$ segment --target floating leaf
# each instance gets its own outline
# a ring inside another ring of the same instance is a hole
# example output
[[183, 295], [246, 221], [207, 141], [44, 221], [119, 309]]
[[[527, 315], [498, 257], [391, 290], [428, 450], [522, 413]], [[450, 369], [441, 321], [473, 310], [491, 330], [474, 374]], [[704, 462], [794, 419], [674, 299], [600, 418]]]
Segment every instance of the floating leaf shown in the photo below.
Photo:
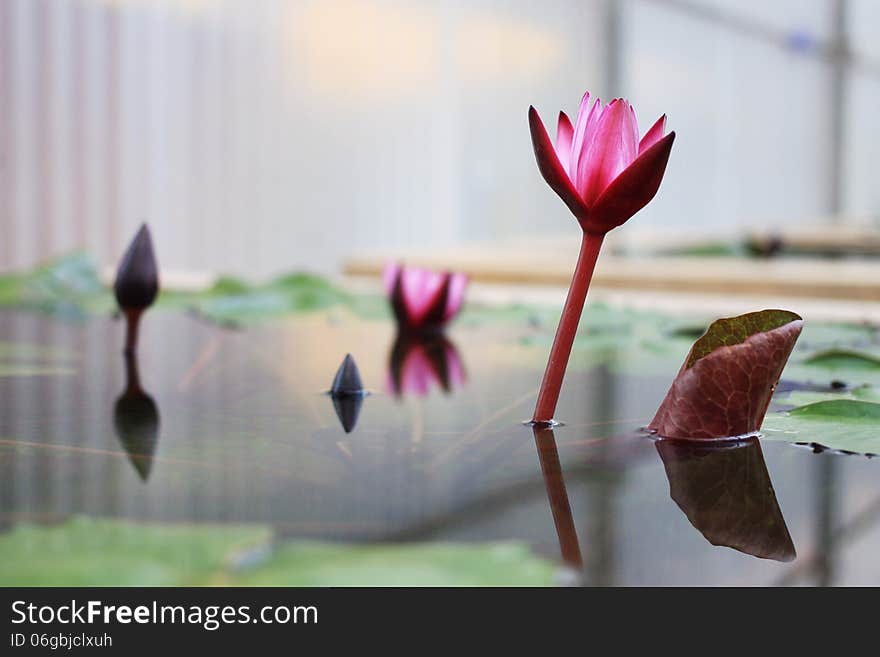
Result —
[[663, 437], [690, 438], [712, 438], [741, 435], [757, 431], [765, 414], [775, 387], [804, 323], [798, 315], [784, 310], [766, 310], [736, 317], [717, 320], [694, 345], [649, 427]]
[[112, 298], [101, 282], [96, 269], [90, 258], [78, 253], [55, 260], [30, 272], [22, 274], [8, 274], [0, 277], [0, 306], [38, 310], [72, 318], [81, 318], [92, 312], [109, 311], [113, 305]]
[[553, 583], [556, 568], [552, 562], [534, 556], [526, 546], [520, 543], [462, 544], [454, 543], [350, 546], [338, 544], [298, 542], [277, 548], [268, 562], [242, 574], [236, 583], [248, 586], [546, 586]]
[[787, 412], [773, 414], [767, 417], [762, 427], [762, 434], [768, 439], [819, 445], [829, 449], [864, 454], [880, 455], [880, 403], [871, 402], [854, 399], [828, 399], [798, 407]]
[[506, 585], [533, 586], [553, 584], [556, 567], [552, 562], [536, 557], [522, 543], [359, 545], [294, 541], [272, 547], [270, 528], [254, 525], [143, 524], [117, 520], [76, 518], [55, 526], [19, 525], [0, 536], [0, 586], [106, 586], [253, 585], [273, 586], [396, 585]]
[[55, 526], [20, 525], [0, 536], [0, 586], [162, 586], [201, 585], [208, 584], [232, 565], [237, 555], [261, 545], [267, 545], [272, 535], [268, 529], [261, 526], [141, 524], [110, 520], [76, 518]]
[[802, 362], [807, 365], [834, 370], [846, 369], [853, 370], [880, 370], [880, 357], [870, 353], [849, 349], [829, 349], [815, 353]]

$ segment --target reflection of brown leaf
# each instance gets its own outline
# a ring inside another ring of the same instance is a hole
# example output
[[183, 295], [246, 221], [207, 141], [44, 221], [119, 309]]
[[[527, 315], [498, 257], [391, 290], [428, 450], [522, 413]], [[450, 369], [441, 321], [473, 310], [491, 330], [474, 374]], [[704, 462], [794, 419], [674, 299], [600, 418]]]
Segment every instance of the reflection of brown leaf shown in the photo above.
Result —
[[664, 464], [670, 486], [670, 495], [685, 514], [693, 526], [713, 545], [726, 546], [757, 557], [782, 561], [792, 561], [796, 556], [796, 551], [777, 501], [757, 437], [740, 441], [714, 443], [669, 439], [656, 441], [656, 447]]
[[735, 436], [758, 432], [776, 385], [804, 324], [798, 315], [786, 311], [766, 310], [714, 322], [695, 344], [648, 428], [662, 436], [678, 438], [710, 438]]

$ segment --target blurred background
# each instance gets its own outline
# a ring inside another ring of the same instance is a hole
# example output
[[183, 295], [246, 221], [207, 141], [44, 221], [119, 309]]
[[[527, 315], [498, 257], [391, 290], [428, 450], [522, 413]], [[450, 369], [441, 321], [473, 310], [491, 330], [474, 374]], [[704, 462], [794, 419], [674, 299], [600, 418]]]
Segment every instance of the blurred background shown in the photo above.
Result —
[[561, 107], [574, 114], [584, 88], [605, 98], [623, 94], [634, 103], [643, 132], [664, 111], [678, 136], [664, 183], [656, 200], [615, 235], [617, 249], [642, 249], [710, 239], [736, 244], [756, 232], [766, 239], [815, 235], [822, 246], [850, 236], [849, 247], [870, 245], [880, 213], [880, 191], [875, 174], [880, 147], [874, 123], [880, 100], [880, 4], [874, 0], [555, 0], [547, 2], [480, 0], [441, 2], [376, 0], [0, 0], [0, 269], [21, 269], [75, 249], [87, 250], [104, 266], [112, 266], [141, 221], [150, 222], [165, 272], [228, 272], [258, 279], [291, 269], [370, 272], [386, 254], [489, 247], [502, 259], [506, 243], [577, 243], [577, 225], [537, 173], [526, 124], [526, 109], [533, 103], [550, 123]]

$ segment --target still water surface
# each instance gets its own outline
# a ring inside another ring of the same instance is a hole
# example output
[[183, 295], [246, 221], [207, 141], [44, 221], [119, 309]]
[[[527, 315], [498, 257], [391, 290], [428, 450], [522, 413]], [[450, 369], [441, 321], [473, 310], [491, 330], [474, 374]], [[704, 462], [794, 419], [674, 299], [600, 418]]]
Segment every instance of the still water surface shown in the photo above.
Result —
[[[530, 415], [546, 353], [524, 344], [520, 328], [453, 326], [448, 339], [428, 343], [396, 342], [392, 325], [331, 314], [304, 315], [242, 331], [225, 330], [175, 312], [153, 312], [146, 317], [138, 361], [126, 363], [121, 354], [122, 325], [106, 317], [71, 323], [36, 314], [0, 310], [0, 344], [7, 368], [0, 378], [0, 531], [22, 522], [52, 523], [76, 515], [149, 521], [270, 524], [279, 537], [356, 541], [448, 541], [525, 540], [539, 553], [577, 569], [587, 585], [718, 584], [880, 584], [880, 460], [824, 453], [780, 443], [748, 441], [718, 449], [656, 443], [637, 431], [649, 421], [673, 376], [624, 376], [605, 366], [576, 368], [568, 375], [558, 414], [566, 426], [538, 433], [520, 423]], [[346, 351], [354, 354], [371, 394], [357, 407], [338, 408], [325, 393]]]

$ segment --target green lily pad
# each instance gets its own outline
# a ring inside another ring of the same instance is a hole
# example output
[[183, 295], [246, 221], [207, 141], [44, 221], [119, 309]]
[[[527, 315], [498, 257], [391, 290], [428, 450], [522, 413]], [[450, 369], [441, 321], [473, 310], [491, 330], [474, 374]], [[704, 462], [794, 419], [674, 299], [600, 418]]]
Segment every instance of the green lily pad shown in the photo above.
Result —
[[782, 404], [794, 406], [803, 406], [814, 403], [837, 399], [845, 399], [866, 401], [873, 402], [880, 402], [880, 391], [876, 386], [866, 385], [850, 390], [844, 390], [833, 392], [826, 392], [804, 391], [797, 390], [773, 399], [778, 404]]
[[863, 454], [880, 455], [880, 403], [865, 401], [857, 399], [832, 398], [807, 404], [782, 413], [769, 414], [760, 429], [766, 439], [815, 444], [831, 449]]
[[284, 542], [273, 546], [271, 529], [257, 525], [213, 525], [138, 523], [122, 520], [94, 519], [79, 517], [54, 526], [20, 525], [0, 536], [0, 586], [100, 586], [259, 585], [267, 586], [402, 585], [512, 585], [533, 586], [553, 584], [556, 565], [533, 555], [525, 544], [509, 542], [478, 544], [433, 544], [355, 545], [302, 541]]
[[825, 350], [815, 353], [804, 360], [803, 363], [810, 366], [825, 368], [831, 370], [880, 370], [880, 356], [865, 352], [849, 349], [838, 348]]
[[0, 306], [9, 306], [43, 311], [71, 318], [81, 318], [95, 312], [106, 311], [112, 308], [112, 297], [100, 280], [93, 262], [84, 254], [79, 253], [63, 257], [23, 274], [8, 274], [0, 277]]
[[170, 586], [211, 584], [234, 564], [237, 555], [268, 543], [272, 533], [262, 526], [142, 524], [112, 520], [75, 518], [55, 526], [20, 525], [0, 536], [0, 586]]
[[524, 544], [512, 542], [481, 544], [416, 544], [352, 546], [339, 544], [297, 542], [279, 548], [268, 562], [240, 575], [235, 583], [250, 586], [546, 586], [553, 584], [556, 567], [551, 562], [534, 556]]

